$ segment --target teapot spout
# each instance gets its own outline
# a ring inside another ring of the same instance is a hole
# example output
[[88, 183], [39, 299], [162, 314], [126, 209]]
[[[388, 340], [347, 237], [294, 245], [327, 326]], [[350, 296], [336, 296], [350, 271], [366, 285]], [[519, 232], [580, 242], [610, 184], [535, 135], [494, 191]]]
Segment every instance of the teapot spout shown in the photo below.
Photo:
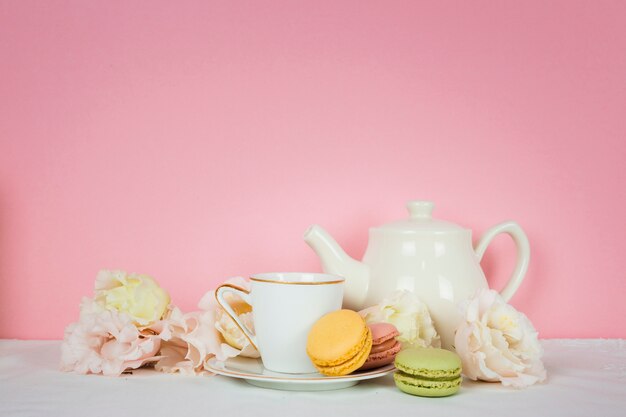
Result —
[[369, 266], [350, 257], [345, 252], [338, 244], [328, 233], [328, 232], [318, 225], [313, 225], [307, 229], [304, 235], [304, 240], [314, 251], [319, 256], [324, 272], [331, 274], [340, 276], [345, 278], [345, 287], [343, 303], [343, 307], [355, 310], [359, 310], [367, 306], [363, 305], [366, 297], [369, 285]]

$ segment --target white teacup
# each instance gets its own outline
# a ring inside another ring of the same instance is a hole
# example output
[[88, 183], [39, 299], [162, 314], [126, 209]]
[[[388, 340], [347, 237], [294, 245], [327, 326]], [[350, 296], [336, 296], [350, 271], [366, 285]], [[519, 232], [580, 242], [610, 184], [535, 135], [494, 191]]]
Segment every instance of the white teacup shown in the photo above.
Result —
[[[313, 324], [326, 313], [341, 309], [344, 289], [344, 278], [332, 275], [315, 273], [271, 273], [251, 275], [251, 292], [231, 284], [224, 284], [218, 287], [215, 294], [218, 302], [235, 322], [252, 344], [259, 352], [265, 368], [276, 372], [287, 373], [311, 373], [316, 371], [306, 352], [306, 346], [308, 333]], [[225, 292], [233, 292], [239, 295], [252, 307], [254, 335], [240, 320], [224, 297]]]

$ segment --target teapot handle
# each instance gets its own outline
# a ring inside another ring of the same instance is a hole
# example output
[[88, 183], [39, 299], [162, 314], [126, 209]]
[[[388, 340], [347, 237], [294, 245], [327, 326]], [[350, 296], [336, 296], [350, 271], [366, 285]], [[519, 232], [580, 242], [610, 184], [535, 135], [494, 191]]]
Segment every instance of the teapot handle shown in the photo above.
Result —
[[520, 285], [524, 277], [528, 267], [530, 255], [530, 249], [528, 240], [526, 235], [522, 229], [516, 222], [508, 221], [496, 225], [486, 231], [476, 244], [475, 251], [479, 262], [480, 262], [488, 246], [496, 235], [502, 233], [506, 233], [512, 237], [516, 245], [517, 251], [517, 259], [515, 268], [508, 282], [504, 288], [500, 293], [504, 300], [508, 302]]

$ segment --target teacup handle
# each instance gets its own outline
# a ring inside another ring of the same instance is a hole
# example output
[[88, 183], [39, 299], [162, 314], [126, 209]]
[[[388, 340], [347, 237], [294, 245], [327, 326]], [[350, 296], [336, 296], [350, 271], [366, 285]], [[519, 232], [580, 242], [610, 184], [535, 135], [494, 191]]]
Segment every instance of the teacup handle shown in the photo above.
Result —
[[479, 240], [475, 248], [475, 252], [479, 262], [480, 262], [488, 246], [496, 235], [503, 233], [509, 234], [515, 242], [517, 250], [517, 259], [515, 268], [507, 284], [500, 293], [504, 300], [508, 301], [514, 294], [523, 280], [528, 267], [530, 255], [530, 246], [526, 235], [520, 226], [516, 222], [510, 221], [498, 224], [487, 230]]
[[251, 305], [250, 292], [247, 290], [231, 284], [222, 284], [215, 290], [215, 296], [218, 303], [225, 311], [235, 323], [256, 350], [259, 351], [256, 337], [238, 317], [238, 316], [229, 304], [224, 297], [224, 293], [230, 292], [234, 293], [242, 297], [244, 301]]

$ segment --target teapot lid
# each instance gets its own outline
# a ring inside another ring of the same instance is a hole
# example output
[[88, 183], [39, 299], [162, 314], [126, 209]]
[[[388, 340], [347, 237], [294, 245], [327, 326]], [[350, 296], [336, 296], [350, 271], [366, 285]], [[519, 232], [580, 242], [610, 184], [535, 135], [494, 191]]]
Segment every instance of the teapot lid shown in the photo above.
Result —
[[407, 202], [407, 208], [410, 215], [409, 219], [392, 222], [377, 228], [387, 231], [404, 232], [430, 232], [434, 233], [447, 232], [457, 232], [467, 230], [453, 223], [432, 218], [432, 211], [434, 207], [434, 203], [430, 201], [416, 200]]

